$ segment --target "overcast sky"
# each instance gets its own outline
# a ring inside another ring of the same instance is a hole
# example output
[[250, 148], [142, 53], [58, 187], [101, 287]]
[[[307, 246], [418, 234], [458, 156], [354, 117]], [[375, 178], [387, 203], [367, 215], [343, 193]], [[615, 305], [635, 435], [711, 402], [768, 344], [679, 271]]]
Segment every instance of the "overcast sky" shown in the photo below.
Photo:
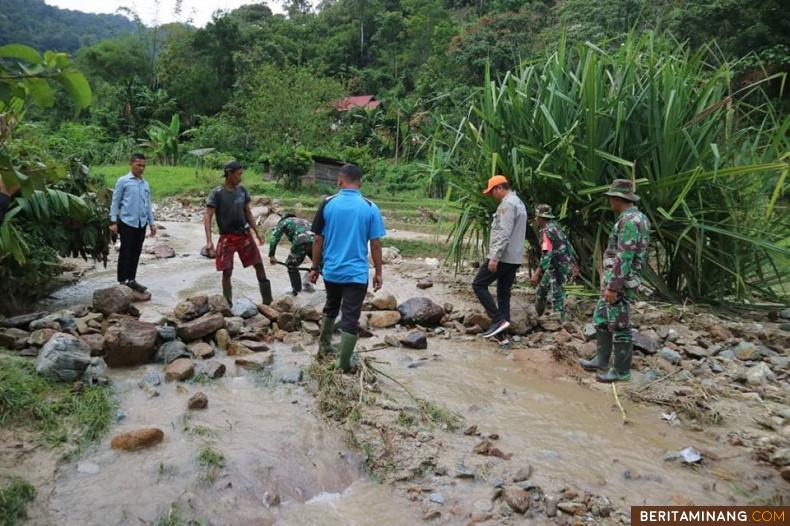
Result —
[[[113, 13], [120, 7], [127, 7], [137, 12], [140, 17], [146, 25], [160, 24], [174, 21], [189, 22], [197, 26], [204, 26], [211, 18], [213, 12], [219, 9], [226, 10], [231, 10], [245, 4], [262, 3], [251, 0], [182, 0], [182, 11], [180, 15], [175, 13], [176, 0], [112, 0], [44, 0], [47, 4], [63, 8], [96, 13]], [[267, 4], [276, 12], [282, 12], [278, 0], [268, 0]]]

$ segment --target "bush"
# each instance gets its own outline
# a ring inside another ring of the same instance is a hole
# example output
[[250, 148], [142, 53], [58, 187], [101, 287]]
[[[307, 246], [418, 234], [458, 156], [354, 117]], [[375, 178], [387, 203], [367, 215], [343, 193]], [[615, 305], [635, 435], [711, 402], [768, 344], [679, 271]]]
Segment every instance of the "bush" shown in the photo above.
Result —
[[66, 159], [72, 157], [76, 157], [88, 164], [98, 164], [104, 162], [107, 156], [110, 146], [105, 130], [101, 127], [93, 125], [70, 122], [63, 122], [58, 130], [48, 136], [47, 145], [49, 151], [52, 156], [59, 159]]
[[276, 180], [282, 184], [288, 190], [298, 190], [301, 186], [301, 176], [305, 175], [313, 165], [312, 153], [301, 147], [292, 148], [284, 147], [267, 156], [265, 160], [269, 164], [272, 173]]

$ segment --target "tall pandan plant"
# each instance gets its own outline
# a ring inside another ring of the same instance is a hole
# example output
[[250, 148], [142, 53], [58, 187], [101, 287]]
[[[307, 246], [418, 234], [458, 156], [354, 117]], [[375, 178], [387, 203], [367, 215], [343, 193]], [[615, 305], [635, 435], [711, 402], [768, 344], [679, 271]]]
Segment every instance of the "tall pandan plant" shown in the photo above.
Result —
[[667, 298], [718, 301], [755, 295], [774, 298], [787, 295], [790, 248], [790, 222], [785, 194], [790, 160], [790, 117], [778, 115], [756, 85], [733, 89], [733, 66], [705, 49], [694, 51], [668, 38], [649, 33], [630, 36], [612, 52], [588, 43], [568, 48], [563, 40], [548, 54], [495, 81], [487, 77], [477, 100], [461, 123], [447, 123], [447, 130], [435, 138], [432, 171], [448, 177], [450, 200], [460, 208], [460, 217], [452, 233], [452, 254], [457, 261], [478, 251], [487, 238], [493, 203], [480, 193], [488, 176], [505, 174], [528, 205], [546, 201], [557, 210], [582, 260], [583, 278], [591, 285], [597, 282], [602, 249], [614, 218], [601, 194], [614, 178], [634, 178], [653, 228], [649, 267], [643, 273], [655, 292]]

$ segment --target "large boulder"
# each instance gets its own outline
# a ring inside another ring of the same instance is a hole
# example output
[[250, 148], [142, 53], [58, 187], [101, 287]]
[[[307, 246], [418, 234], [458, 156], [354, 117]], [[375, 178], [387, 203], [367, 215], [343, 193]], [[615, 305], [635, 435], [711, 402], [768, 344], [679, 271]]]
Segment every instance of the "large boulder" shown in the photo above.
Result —
[[476, 311], [470, 311], [464, 316], [463, 323], [464, 327], [472, 327], [477, 326], [484, 330], [486, 330], [490, 327], [491, 323], [491, 319], [487, 314]]
[[49, 313], [45, 311], [40, 311], [4, 319], [0, 321], [0, 327], [24, 329], [27, 330], [31, 322], [44, 317], [48, 315]]
[[246, 319], [258, 314], [258, 310], [256, 304], [251, 300], [245, 297], [242, 297], [234, 300], [231, 310], [233, 316]]
[[211, 306], [210, 306], [208, 297], [201, 295], [179, 302], [174, 309], [174, 314], [179, 320], [187, 322], [195, 319], [209, 312]]
[[186, 345], [183, 342], [176, 340], [163, 343], [157, 353], [157, 361], [161, 361], [167, 364], [171, 363], [177, 359], [182, 358], [190, 358], [191, 354], [187, 349]]
[[225, 324], [223, 316], [218, 313], [207, 313], [200, 317], [191, 321], [179, 325], [177, 329], [178, 336], [185, 341], [193, 341], [213, 334], [220, 329], [224, 328]]
[[440, 306], [428, 298], [424, 297], [410, 298], [398, 306], [398, 310], [401, 315], [401, 323], [405, 324], [432, 327], [438, 326], [441, 322], [444, 315], [444, 309]]
[[178, 358], [166, 366], [164, 370], [165, 379], [167, 382], [176, 381], [183, 381], [189, 379], [194, 375], [195, 369], [194, 365], [189, 358]]
[[209, 308], [210, 312], [216, 312], [220, 313], [224, 316], [230, 316], [232, 315], [229, 304], [225, 298], [221, 295], [217, 294], [218, 295], [211, 295], [208, 299]]
[[36, 360], [36, 370], [38, 374], [51, 377], [59, 381], [74, 381], [81, 378], [91, 363], [91, 348], [84, 342], [68, 333], [55, 333], [43, 347]]
[[530, 303], [531, 304], [516, 304], [511, 309], [511, 323], [510, 332], [519, 335], [524, 335], [538, 325], [538, 317], [534, 305]]
[[121, 314], [126, 313], [132, 303], [132, 299], [131, 289], [122, 285], [117, 285], [112, 287], [95, 290], [93, 296], [93, 310], [101, 313], [107, 316], [111, 314]]
[[401, 315], [399, 311], [395, 310], [390, 311], [375, 311], [370, 313], [369, 324], [369, 328], [387, 328], [395, 326], [401, 319]]
[[124, 318], [117, 324], [107, 329], [104, 342], [105, 360], [110, 367], [134, 366], [149, 362], [154, 358], [156, 350], [157, 334], [157, 326], [151, 323], [141, 321], [131, 318]]

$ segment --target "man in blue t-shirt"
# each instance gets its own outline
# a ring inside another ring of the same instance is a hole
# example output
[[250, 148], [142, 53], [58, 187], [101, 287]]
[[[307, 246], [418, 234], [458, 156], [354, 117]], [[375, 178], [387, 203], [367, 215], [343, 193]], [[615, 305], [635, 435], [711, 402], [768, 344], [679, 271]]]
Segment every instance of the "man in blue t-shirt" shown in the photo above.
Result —
[[373, 281], [373, 290], [378, 291], [383, 284], [381, 239], [386, 233], [379, 208], [360, 193], [362, 173], [357, 166], [346, 164], [341, 169], [338, 178], [339, 192], [323, 201], [316, 214], [311, 229], [315, 236], [313, 244], [312, 259], [313, 264], [309, 278], [312, 283], [316, 283], [321, 265], [327, 296], [319, 341], [319, 357], [335, 351], [331, 346], [331, 338], [336, 318], [341, 311], [341, 340], [338, 356], [337, 367], [347, 373], [351, 368], [351, 359], [358, 336], [358, 326], [362, 305], [367, 292], [369, 275], [368, 264], [368, 242], [370, 247], [375, 270]]

